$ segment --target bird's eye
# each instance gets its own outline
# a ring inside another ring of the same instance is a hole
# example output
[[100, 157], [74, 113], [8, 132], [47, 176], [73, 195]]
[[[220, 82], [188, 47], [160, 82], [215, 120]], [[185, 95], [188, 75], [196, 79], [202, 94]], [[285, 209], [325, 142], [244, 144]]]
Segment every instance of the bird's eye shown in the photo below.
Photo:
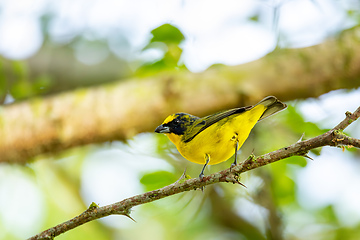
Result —
[[178, 119], [176, 119], [173, 121], [175, 125], [178, 125], [180, 122], [180, 120]]

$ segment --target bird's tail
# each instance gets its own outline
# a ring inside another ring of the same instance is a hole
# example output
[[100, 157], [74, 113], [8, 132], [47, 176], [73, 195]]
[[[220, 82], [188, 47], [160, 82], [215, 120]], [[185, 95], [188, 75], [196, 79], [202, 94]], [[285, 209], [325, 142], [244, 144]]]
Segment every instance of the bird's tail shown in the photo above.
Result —
[[272, 115], [286, 108], [288, 106], [284, 103], [283, 103], [273, 96], [268, 96], [255, 105], [260, 105], [260, 104], [266, 107], [266, 109], [258, 121], [259, 121]]

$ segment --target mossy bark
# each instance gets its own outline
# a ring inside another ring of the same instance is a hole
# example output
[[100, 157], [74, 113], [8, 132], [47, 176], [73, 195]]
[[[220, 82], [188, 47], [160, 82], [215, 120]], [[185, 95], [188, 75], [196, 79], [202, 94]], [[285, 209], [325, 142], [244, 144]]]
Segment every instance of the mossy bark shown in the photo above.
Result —
[[182, 71], [162, 72], [156, 75], [140, 79], [135, 78], [120, 82], [84, 89], [79, 89], [49, 97], [33, 99], [0, 108], [0, 162], [24, 163], [41, 154], [52, 153], [87, 144], [116, 140], [124, 140], [140, 132], [151, 131], [169, 114], [180, 111], [202, 116], [223, 109], [253, 104], [264, 97], [270, 95], [274, 95], [283, 101], [301, 98], [315, 97], [332, 90], [344, 88], [350, 89], [360, 86], [360, 26], [346, 31], [337, 37], [316, 46], [299, 49], [285, 49], [275, 51], [256, 61], [236, 66], [222, 66], [216, 65], [201, 73], [194, 73]]

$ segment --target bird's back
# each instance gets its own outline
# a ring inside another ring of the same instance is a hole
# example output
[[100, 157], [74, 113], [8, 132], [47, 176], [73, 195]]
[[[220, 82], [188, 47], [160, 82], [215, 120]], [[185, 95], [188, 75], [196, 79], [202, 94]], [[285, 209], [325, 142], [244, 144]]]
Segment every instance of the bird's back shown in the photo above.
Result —
[[216, 164], [228, 160], [235, 152], [236, 141], [238, 141], [238, 148], [240, 148], [247, 138], [251, 130], [262, 115], [266, 109], [264, 105], [257, 105], [249, 110], [236, 113], [224, 118], [208, 127], [199, 133], [190, 141], [182, 141], [178, 149], [181, 154], [188, 160], [196, 163], [203, 164], [205, 163], [205, 154], [210, 155], [210, 165]]

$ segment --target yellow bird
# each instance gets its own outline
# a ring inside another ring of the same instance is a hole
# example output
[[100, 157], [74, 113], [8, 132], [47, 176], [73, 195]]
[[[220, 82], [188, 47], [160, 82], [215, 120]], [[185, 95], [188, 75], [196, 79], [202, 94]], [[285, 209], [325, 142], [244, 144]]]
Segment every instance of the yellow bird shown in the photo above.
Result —
[[176, 113], [167, 117], [161, 125], [156, 128], [155, 132], [166, 134], [170, 140], [174, 143], [178, 150], [184, 158], [192, 162], [204, 165], [199, 176], [202, 179], [204, 175], [204, 170], [207, 165], [212, 165], [220, 163], [229, 159], [235, 152], [235, 160], [231, 166], [237, 165], [237, 152], [248, 137], [252, 129], [257, 122], [286, 108], [288, 106], [273, 96], [268, 96], [255, 105], [227, 110], [223, 111], [201, 118], [185, 113]]

